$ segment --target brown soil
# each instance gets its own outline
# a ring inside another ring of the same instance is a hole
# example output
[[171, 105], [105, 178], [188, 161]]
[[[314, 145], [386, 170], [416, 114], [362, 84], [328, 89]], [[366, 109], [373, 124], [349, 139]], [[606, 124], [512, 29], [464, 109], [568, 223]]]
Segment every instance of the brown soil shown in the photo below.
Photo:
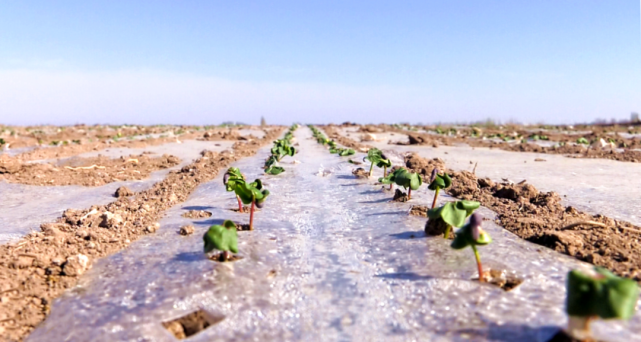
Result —
[[362, 168], [358, 168], [352, 171], [353, 176], [354, 175], [358, 178], [366, 179], [369, 178], [369, 172]]
[[410, 209], [410, 210], [409, 214], [412, 215], [418, 216], [427, 217], [427, 212], [429, 209], [429, 207], [425, 206], [417, 205], [413, 205]]
[[253, 135], [245, 136], [241, 135], [238, 130], [234, 129], [227, 129], [229, 130], [209, 131], [204, 133], [198, 140], [209, 141], [232, 140], [254, 140], [259, 139]]
[[178, 339], [184, 339], [194, 335], [214, 324], [218, 323], [224, 319], [224, 317], [211, 317], [201, 309], [174, 320], [162, 323], [162, 325]]
[[[503, 270], [490, 269], [490, 270], [483, 270], [484, 279], [484, 283], [496, 286], [507, 292], [509, 292], [523, 283], [523, 280], [512, 274], [509, 274]], [[478, 278], [474, 278], [473, 280], [478, 281]]]
[[181, 227], [180, 226], [179, 234], [185, 236], [187, 236], [193, 234], [195, 231], [195, 227], [192, 225], [186, 225]]
[[[573, 144], [579, 136], [563, 134], [557, 134], [551, 141], [565, 142], [567, 144], [563, 146], [557, 146], [547, 147], [527, 142], [523, 143], [511, 144], [476, 138], [472, 138], [469, 136], [451, 136], [412, 132], [388, 126], [384, 129], [389, 132], [401, 133], [408, 135], [408, 141], [395, 143], [399, 145], [426, 145], [437, 147], [441, 144], [443, 145], [466, 144], [473, 147], [478, 147], [495, 148], [507, 151], [518, 152], [527, 152], [553, 154], [562, 154], [572, 158], [586, 158], [607, 159], [628, 162], [641, 162], [641, 151], [631, 150], [641, 148], [641, 140], [637, 139], [625, 139], [615, 136], [611, 136], [603, 134], [588, 134], [583, 136], [590, 141], [603, 138], [607, 141], [610, 139], [614, 140], [617, 147], [623, 148], [623, 152], [617, 152], [609, 148], [603, 148], [599, 146], [578, 146]], [[520, 132], [525, 136], [532, 134], [524, 131]]]
[[357, 151], [363, 152], [367, 152], [372, 146], [365, 145], [348, 138], [344, 137], [336, 131], [336, 125], [330, 124], [332, 125], [321, 126], [320, 128], [325, 131], [328, 137], [329, 138], [334, 140], [340, 144], [348, 148], [351, 148]]
[[118, 188], [113, 196], [118, 198], [121, 197], [126, 197], [134, 195], [134, 192], [128, 188], [124, 186], [122, 186]]
[[233, 153], [229, 151], [217, 152], [203, 151], [202, 157], [180, 170], [170, 172], [165, 179], [157, 183], [150, 189], [137, 193], [131, 197], [122, 197], [111, 203], [80, 210], [69, 209], [55, 222], [43, 224], [40, 232], [31, 233], [15, 243], [0, 246], [0, 327], [5, 328], [4, 338], [11, 341], [20, 341], [49, 314], [49, 304], [67, 289], [75, 286], [80, 275], [87, 270], [96, 259], [116, 252], [126, 247], [133, 241], [158, 229], [157, 221], [163, 216], [164, 211], [184, 201], [201, 183], [209, 181], [236, 160], [255, 154], [260, 145], [269, 143], [279, 135], [283, 128], [278, 128], [269, 132], [264, 139], [233, 144]]
[[182, 217], [196, 219], [203, 218], [207, 218], [212, 216], [212, 213], [207, 211], [201, 210], [189, 210], [189, 211], [182, 214]]
[[[440, 218], [436, 219], [428, 219], [425, 225], [425, 232], [427, 236], [443, 236], [447, 229], [449, 225]], [[457, 229], [454, 227], [450, 228], [450, 233], [448, 237], [449, 239], [453, 239], [457, 235], [453, 232]]]
[[232, 262], [240, 260], [244, 257], [237, 255], [229, 253], [226, 256], [226, 254], [222, 252], [213, 255], [209, 257], [210, 260], [220, 262]]
[[249, 224], [245, 224], [235, 223], [237, 228], [237, 231], [248, 231], [252, 230]]
[[[641, 248], [639, 228], [627, 222], [616, 220], [600, 215], [591, 215], [560, 204], [561, 200], [556, 192], [540, 192], [532, 185], [525, 183], [519, 184], [495, 183], [488, 179], [479, 179], [468, 171], [456, 172], [449, 170], [446, 172], [453, 178], [453, 186], [445, 190], [451, 195], [461, 199], [478, 201], [498, 214], [496, 220], [498, 224], [522, 238], [596, 265], [606, 267], [619, 275], [641, 281], [641, 256], [638, 252]], [[430, 173], [437, 160], [427, 160], [413, 153], [406, 158], [407, 167], [425, 175]], [[575, 222], [595, 221], [608, 227], [596, 227], [592, 224], [581, 224], [569, 229], [561, 229]]]
[[102, 156], [91, 158], [73, 158], [57, 165], [52, 163], [47, 164], [35, 163], [23, 164], [13, 161], [0, 166], [0, 179], [12, 183], [17, 183], [30, 185], [49, 186], [79, 185], [84, 186], [101, 186], [108, 183], [122, 181], [141, 180], [149, 177], [151, 172], [172, 167], [179, 163], [180, 159], [174, 156], [166, 155], [159, 157], [152, 158], [144, 154], [113, 159]]
[[[109, 148], [121, 147], [126, 148], [140, 148], [148, 146], [153, 146], [176, 142], [178, 137], [160, 137], [141, 140], [131, 140], [121, 139], [117, 141], [112, 140], [100, 141], [87, 141], [80, 144], [64, 144], [56, 146], [41, 147], [27, 152], [22, 153], [12, 157], [4, 154], [0, 155], [0, 170], [6, 164], [23, 163], [29, 161], [71, 157], [83, 153], [93, 151], [97, 151]], [[185, 140], [196, 138], [196, 133], [187, 133], [179, 136], [180, 139]]]
[[409, 200], [407, 194], [399, 189], [398, 187], [395, 191], [392, 201], [397, 202], [406, 202]]

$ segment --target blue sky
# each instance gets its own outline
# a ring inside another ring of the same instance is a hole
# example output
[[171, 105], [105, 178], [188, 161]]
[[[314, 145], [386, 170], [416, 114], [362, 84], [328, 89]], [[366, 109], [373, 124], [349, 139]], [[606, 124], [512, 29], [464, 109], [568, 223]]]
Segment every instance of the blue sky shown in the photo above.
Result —
[[175, 123], [206, 124], [230, 120], [256, 123], [264, 115], [269, 123], [312, 122], [447, 122], [491, 119], [527, 122], [570, 123], [605, 118], [626, 119], [632, 111], [641, 112], [641, 42], [640, 3], [633, 1], [548, 0], [458, 1], [60, 1], [0, 1], [0, 123], [17, 124], [54, 123]]

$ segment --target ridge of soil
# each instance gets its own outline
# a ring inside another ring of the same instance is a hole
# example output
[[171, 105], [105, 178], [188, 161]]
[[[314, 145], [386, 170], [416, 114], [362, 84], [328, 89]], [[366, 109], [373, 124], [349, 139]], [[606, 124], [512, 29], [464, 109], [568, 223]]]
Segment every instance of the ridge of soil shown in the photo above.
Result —
[[[631, 150], [635, 148], [641, 148], [641, 144], [638, 139], [628, 139], [609, 137], [608, 138], [613, 139], [618, 146], [624, 143], [629, 147], [624, 148], [621, 153], [609, 148], [603, 148], [599, 146], [584, 146], [568, 144], [561, 146], [542, 146], [532, 143], [521, 143], [511, 144], [475, 138], [471, 138], [467, 136], [460, 137], [447, 136], [425, 133], [418, 133], [396, 128], [387, 128], [386, 131], [408, 135], [408, 142], [398, 142], [397, 145], [428, 145], [437, 148], [440, 144], [450, 146], [457, 144], [466, 144], [472, 147], [478, 147], [495, 148], [512, 152], [527, 152], [551, 154], [562, 154], [572, 158], [581, 158], [606, 159], [627, 162], [641, 162], [641, 151]], [[565, 138], [558, 141], [569, 142], [576, 141], [577, 136], [574, 136], [572, 140]], [[586, 137], [599, 138], [603, 135], [593, 134], [587, 134]]]
[[335, 129], [338, 126], [331, 124], [330, 125], [320, 126], [321, 129], [324, 130], [326, 134], [329, 138], [334, 140], [345, 147], [350, 148], [357, 150], [361, 152], [367, 152], [373, 146], [362, 144], [351, 139], [345, 137], [339, 134]]
[[117, 252], [144, 235], [155, 232], [159, 226], [157, 222], [169, 208], [184, 201], [200, 184], [211, 180], [222, 170], [238, 159], [255, 154], [258, 148], [276, 138], [283, 131], [281, 126], [268, 132], [264, 138], [243, 143], [237, 142], [232, 147], [233, 152], [229, 151], [218, 152], [202, 151], [202, 157], [180, 170], [170, 172], [165, 179], [157, 183], [150, 189], [138, 193], [130, 197], [122, 197], [111, 203], [81, 210], [69, 209], [55, 222], [41, 224], [41, 232], [33, 232], [15, 243], [0, 246], [0, 335], [4, 341], [21, 341], [49, 314], [50, 303], [67, 289], [73, 287], [95, 259]]
[[[496, 222], [505, 229], [528, 241], [544, 246], [592, 264], [605, 267], [619, 275], [641, 281], [641, 256], [638, 252], [641, 248], [640, 232], [633, 232], [641, 229], [625, 221], [611, 219], [599, 214], [593, 215], [577, 210], [571, 206], [565, 207], [561, 204], [561, 197], [555, 192], [540, 192], [531, 184], [496, 183], [487, 178], [478, 178], [473, 173], [466, 171], [459, 172], [447, 170], [453, 181], [451, 187], [444, 190], [449, 194], [460, 199], [477, 201], [497, 213]], [[414, 154], [406, 156], [406, 166], [421, 174], [428, 179], [434, 167], [445, 170], [442, 160], [436, 159], [429, 160]], [[591, 221], [603, 224], [608, 227], [596, 227], [592, 224], [582, 224], [570, 229], [561, 229], [573, 223]]]
[[34, 163], [24, 164], [13, 160], [0, 166], [0, 179], [12, 183], [43, 186], [62, 186], [66, 185], [101, 186], [112, 182], [138, 180], [146, 179], [150, 176], [151, 172], [172, 167], [180, 163], [180, 158], [168, 155], [153, 158], [144, 154], [112, 159], [104, 156], [89, 158], [74, 158], [58, 164], [50, 163]]
[[[566, 207], [562, 205], [560, 196], [555, 192], [540, 192], [532, 185], [525, 182], [514, 184], [506, 182], [496, 183], [487, 178], [477, 178], [475, 174], [468, 171], [459, 172], [446, 169], [444, 161], [437, 158], [431, 160], [409, 152], [405, 157], [406, 167], [411, 171], [421, 174], [425, 182], [430, 176], [433, 169], [445, 170], [452, 179], [452, 186], [444, 190], [451, 196], [465, 200], [474, 200], [497, 213], [496, 223], [521, 238], [595, 265], [604, 267], [621, 276], [641, 281], [641, 256], [638, 252], [641, 248], [641, 228], [627, 222], [610, 218], [599, 214], [593, 215], [578, 210], [570, 206]], [[607, 227], [596, 227], [592, 224], [581, 224], [569, 229], [562, 229], [573, 223], [591, 221]]]

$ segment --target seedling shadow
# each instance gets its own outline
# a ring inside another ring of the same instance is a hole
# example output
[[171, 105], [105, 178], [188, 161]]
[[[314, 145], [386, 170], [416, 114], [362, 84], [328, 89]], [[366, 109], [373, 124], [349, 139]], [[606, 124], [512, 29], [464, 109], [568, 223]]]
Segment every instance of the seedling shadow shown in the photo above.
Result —
[[185, 262], [192, 262], [204, 260], [205, 258], [204, 254], [200, 251], [198, 252], [195, 251], [191, 252], [183, 252], [179, 253], [172, 258], [172, 261]]
[[524, 335], [530, 337], [534, 340], [541, 341], [549, 341], [561, 328], [557, 326], [531, 326], [523, 324], [510, 324], [512, 323], [498, 324], [489, 322], [486, 328], [478, 329], [472, 329], [474, 328], [456, 330], [457, 333], [469, 336], [471, 335], [473, 340], [477, 338], [485, 340], [509, 342], [523, 340]]
[[379, 190], [369, 190], [361, 192], [360, 191], [359, 195], [364, 195], [375, 194], [379, 194], [382, 192]]
[[208, 206], [186, 206], [181, 208], [181, 209], [186, 210], [190, 210], [203, 211], [209, 209], [216, 209], [216, 207]]
[[426, 237], [425, 233], [421, 230], [422, 231], [408, 231], [400, 233], [394, 234], [393, 234], [388, 235], [394, 238], [404, 240], [420, 238]]
[[394, 211], [392, 212], [384, 212], [369, 214], [366, 215], [369, 216], [373, 216], [390, 215], [403, 215], [408, 213], [405, 211]]
[[375, 277], [388, 279], [407, 280], [415, 281], [420, 280], [425, 280], [434, 279], [434, 277], [433, 276], [425, 275], [420, 275], [416, 273], [412, 272], [399, 272], [397, 273], [388, 273], [376, 275], [377, 276]]
[[214, 225], [221, 225], [224, 223], [225, 219], [209, 219], [205, 220], [199, 221], [194, 221], [194, 224], [201, 225], [209, 226]]
[[356, 203], [369, 204], [374, 204], [379, 203], [388, 202], [391, 200], [388, 198], [382, 198], [384, 199], [369, 201], [364, 201], [358, 202]]
[[345, 179], [352, 180], [357, 179], [357, 177], [352, 175], [337, 175], [336, 177], [339, 179]]

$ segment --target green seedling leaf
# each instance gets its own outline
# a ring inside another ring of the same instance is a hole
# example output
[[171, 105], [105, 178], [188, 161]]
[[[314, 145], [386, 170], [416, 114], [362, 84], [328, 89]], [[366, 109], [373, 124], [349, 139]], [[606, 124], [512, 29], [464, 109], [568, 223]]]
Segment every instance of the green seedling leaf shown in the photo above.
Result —
[[400, 186], [402, 186], [406, 189], [410, 188], [412, 190], [417, 190], [423, 182], [422, 179], [418, 173], [411, 173], [405, 169], [401, 169], [405, 172], [398, 173], [395, 177], [395, 183]]
[[382, 153], [382, 151], [376, 148], [372, 148], [368, 150], [368, 154], [364, 159], [368, 160], [371, 162], [370, 171], [370, 175], [371, 177], [371, 172], [374, 165], [375, 165], [380, 168], [384, 168], [391, 167], [392, 165], [391, 161]]
[[589, 141], [586, 138], [582, 137], [580, 138], [578, 138], [576, 142], [578, 144], [582, 144], [589, 145]]
[[342, 157], [343, 156], [348, 156], [356, 154], [354, 153], [356, 152], [352, 149], [341, 149], [341, 151], [337, 154]]
[[471, 217], [469, 222], [460, 229], [456, 231], [456, 236], [450, 246], [455, 249], [462, 249], [468, 246], [474, 246], [472, 247], [486, 245], [492, 242], [491, 237], [481, 228], [482, 218], [480, 214], [476, 213]]
[[431, 179], [430, 180], [430, 184], [427, 188], [431, 190], [442, 189], [450, 187], [452, 183], [450, 176], [446, 173], [445, 172], [442, 176], [438, 173], [438, 169], [435, 168], [432, 173]]
[[463, 201], [449, 202], [440, 207], [428, 210], [427, 214], [429, 219], [436, 219], [440, 218], [449, 225], [455, 227], [460, 227], [464, 225], [466, 218], [472, 214], [475, 210], [479, 208], [480, 204], [479, 202], [473, 201], [461, 200]]
[[285, 172], [285, 170], [283, 167], [277, 166], [269, 166], [269, 167], [265, 169], [265, 173], [272, 175], [277, 175], [283, 172]]
[[618, 277], [602, 267], [594, 267], [594, 274], [586, 274], [577, 270], [570, 271], [568, 274], [567, 287], [566, 310], [569, 316], [584, 317], [598, 317], [604, 319], [622, 319], [627, 320], [631, 318], [634, 314], [639, 293], [639, 288], [636, 282], [630, 279]]
[[208, 253], [214, 250], [225, 251], [230, 251], [234, 253], [238, 253], [237, 240], [237, 230], [236, 225], [231, 221], [227, 220], [221, 225], [212, 225], [203, 237], [204, 243], [204, 253]]

